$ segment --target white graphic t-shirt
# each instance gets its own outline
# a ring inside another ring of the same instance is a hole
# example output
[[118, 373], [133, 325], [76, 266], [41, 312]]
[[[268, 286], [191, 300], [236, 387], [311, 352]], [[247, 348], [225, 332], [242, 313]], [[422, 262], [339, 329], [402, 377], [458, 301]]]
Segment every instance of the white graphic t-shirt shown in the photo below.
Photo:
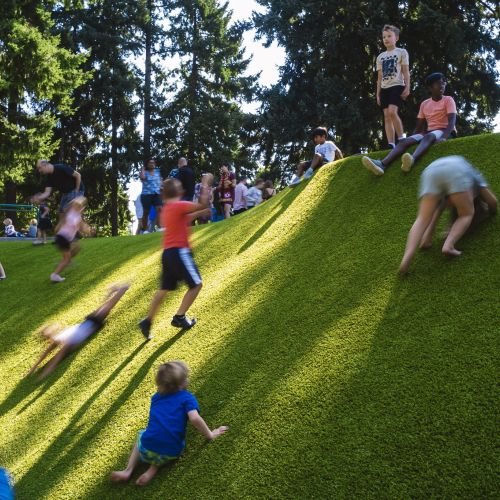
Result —
[[335, 157], [335, 152], [337, 149], [336, 145], [331, 141], [326, 141], [322, 144], [319, 144], [315, 146], [315, 153], [318, 153], [322, 155], [325, 161], [330, 162], [334, 161]]
[[376, 66], [377, 71], [382, 71], [382, 77], [381, 88], [389, 88], [395, 86], [404, 86], [405, 84], [404, 78], [402, 72], [402, 65], [409, 65], [409, 59], [408, 52], [404, 49], [396, 47], [393, 51], [386, 51], [382, 53], [377, 57]]

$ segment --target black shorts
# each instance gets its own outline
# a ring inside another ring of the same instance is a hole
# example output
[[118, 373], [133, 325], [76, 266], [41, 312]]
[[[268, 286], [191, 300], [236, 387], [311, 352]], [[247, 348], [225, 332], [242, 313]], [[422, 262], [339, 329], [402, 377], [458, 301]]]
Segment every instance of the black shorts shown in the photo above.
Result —
[[162, 267], [161, 290], [175, 290], [179, 281], [184, 281], [190, 289], [200, 285], [202, 282], [200, 274], [193, 257], [191, 250], [188, 248], [171, 248], [163, 250], [162, 258]]
[[[318, 164], [315, 168], [318, 169], [327, 164], [329, 162], [323, 158], [322, 162]], [[304, 171], [310, 168], [311, 168], [312, 162], [312, 160], [310, 160], [303, 163], [305, 164]]]
[[242, 209], [234, 210], [233, 211], [233, 215], [237, 215], [246, 211], [248, 209], [246, 208], [240, 208]]
[[403, 102], [401, 95], [405, 88], [405, 86], [395, 86], [387, 88], [382, 88], [380, 92], [380, 104], [382, 109], [386, 109], [390, 105], [394, 105], [400, 108]]
[[71, 248], [71, 241], [70, 241], [63, 236], [58, 234], [55, 238], [55, 243], [58, 248], [62, 251], [69, 251]]
[[152, 206], [157, 207], [158, 207], [162, 206], [162, 202], [159, 194], [141, 194], [141, 198], [140, 196], [142, 206], [145, 213], [150, 211], [150, 210]]
[[51, 229], [52, 229], [52, 223], [50, 219], [48, 218], [40, 218], [38, 224], [38, 229], [45, 231]]

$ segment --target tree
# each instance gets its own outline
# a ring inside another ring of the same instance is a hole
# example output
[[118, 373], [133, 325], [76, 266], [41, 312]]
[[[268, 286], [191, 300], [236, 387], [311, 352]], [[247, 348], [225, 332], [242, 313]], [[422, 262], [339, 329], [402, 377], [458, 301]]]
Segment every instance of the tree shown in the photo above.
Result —
[[240, 109], [240, 102], [252, 98], [256, 78], [244, 75], [249, 61], [245, 59], [242, 47], [242, 37], [247, 25], [241, 24], [230, 25], [231, 14], [226, 4], [221, 5], [215, 0], [168, 0], [163, 3], [169, 18], [167, 34], [170, 43], [167, 49], [171, 57], [180, 62], [172, 72], [173, 83], [165, 90], [166, 101], [156, 120], [155, 141], [166, 158], [173, 162], [178, 154], [186, 156], [201, 170], [214, 171], [224, 161], [232, 161], [242, 154], [239, 133], [245, 118]]
[[375, 103], [375, 58], [383, 49], [380, 42], [382, 26], [388, 22], [402, 28], [400, 45], [409, 50], [412, 82], [412, 93], [402, 112], [408, 130], [412, 131], [419, 104], [427, 95], [422, 81], [429, 72], [440, 71], [445, 73], [449, 83], [449, 91], [457, 101], [459, 131], [462, 135], [490, 131], [500, 106], [500, 93], [495, 63], [500, 50], [500, 44], [495, 35], [500, 27], [495, 11], [496, 2], [482, 2], [434, 0], [396, 1], [354, 1], [257, 0], [268, 11], [253, 16], [257, 34], [269, 43], [275, 40], [286, 49], [286, 61], [282, 68], [280, 81], [267, 92], [262, 111], [263, 124], [275, 145], [273, 150], [281, 162], [284, 152], [288, 154], [288, 165], [306, 153], [309, 131], [317, 125], [326, 125], [346, 152], [354, 153], [363, 148], [379, 148], [382, 144], [381, 113]]
[[85, 81], [86, 76], [81, 66], [86, 54], [74, 54], [61, 46], [59, 37], [52, 33], [53, 23], [50, 10], [56, 2], [47, 1], [42, 5], [36, 0], [26, 1], [9, 0], [2, 3], [2, 14], [0, 21], [0, 188], [5, 187], [7, 202], [16, 203], [16, 183], [22, 182], [28, 171], [33, 168], [36, 157], [50, 157], [59, 145], [54, 136], [54, 129], [59, 117], [72, 114], [72, 92]]

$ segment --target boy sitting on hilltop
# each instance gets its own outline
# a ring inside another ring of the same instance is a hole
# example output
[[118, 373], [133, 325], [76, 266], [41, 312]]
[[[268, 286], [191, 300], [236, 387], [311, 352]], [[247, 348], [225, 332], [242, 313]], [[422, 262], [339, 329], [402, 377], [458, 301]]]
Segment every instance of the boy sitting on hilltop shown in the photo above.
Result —
[[294, 186], [300, 183], [303, 174], [304, 179], [309, 179], [313, 174], [315, 170], [332, 161], [343, 158], [343, 156], [339, 148], [331, 141], [327, 141], [328, 134], [326, 128], [322, 127], [318, 127], [313, 132], [313, 140], [315, 144], [315, 152], [312, 160], [299, 163], [296, 168], [296, 172], [289, 186]]
[[[422, 102], [418, 114], [416, 127], [413, 135], [400, 141], [394, 149], [382, 160], [374, 160], [365, 155], [362, 159], [363, 165], [377, 176], [383, 175], [387, 166], [402, 155], [402, 162], [401, 169], [405, 172], [409, 172], [416, 161], [435, 143], [442, 142], [455, 132], [456, 112], [456, 106], [452, 97], [444, 95], [446, 81], [443, 73], [433, 73], [426, 78], [426, 86], [431, 94], [430, 98]], [[405, 151], [415, 144], [419, 144], [412, 155]]]

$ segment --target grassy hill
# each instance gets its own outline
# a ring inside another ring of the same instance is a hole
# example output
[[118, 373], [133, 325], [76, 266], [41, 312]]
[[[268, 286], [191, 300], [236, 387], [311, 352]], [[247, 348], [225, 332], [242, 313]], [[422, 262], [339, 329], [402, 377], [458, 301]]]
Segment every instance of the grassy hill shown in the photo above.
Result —
[[[489, 220], [457, 246], [465, 252], [455, 261], [442, 257], [438, 236], [433, 249], [418, 254], [409, 277], [401, 281], [396, 274], [408, 231], [416, 213], [418, 175], [429, 162], [442, 155], [463, 154], [482, 170], [496, 192], [500, 193], [499, 134], [451, 141], [437, 146], [405, 176], [396, 162], [381, 179], [372, 176], [355, 156], [321, 169], [311, 181], [284, 192], [245, 215], [195, 231], [195, 254], [206, 285], [192, 311], [200, 325], [181, 335], [168, 324], [183, 291], [169, 295], [154, 329], [154, 339], [145, 345], [135, 324], [144, 316], [159, 280], [160, 235], [87, 240], [63, 284], [53, 285], [47, 279], [59, 256], [51, 245], [42, 248], [23, 243], [3, 243], [0, 255], [9, 279], [0, 283], [0, 464], [9, 468], [15, 477], [19, 499], [134, 498], [325, 498], [494, 497], [497, 492], [496, 422], [498, 418], [498, 293], [500, 289], [499, 218]], [[229, 434], [209, 444], [191, 428], [185, 453], [177, 463], [161, 471], [145, 492], [134, 485], [112, 485], [108, 480], [109, 471], [124, 466], [137, 431], [146, 425], [156, 365], [172, 358], [185, 360], [192, 369], [190, 389], [196, 394], [209, 426], [230, 425]], [[43, 383], [21, 378], [43, 347], [36, 330], [48, 322], [76, 323], [100, 302], [110, 282], [131, 278], [133, 284], [102, 330]]]

